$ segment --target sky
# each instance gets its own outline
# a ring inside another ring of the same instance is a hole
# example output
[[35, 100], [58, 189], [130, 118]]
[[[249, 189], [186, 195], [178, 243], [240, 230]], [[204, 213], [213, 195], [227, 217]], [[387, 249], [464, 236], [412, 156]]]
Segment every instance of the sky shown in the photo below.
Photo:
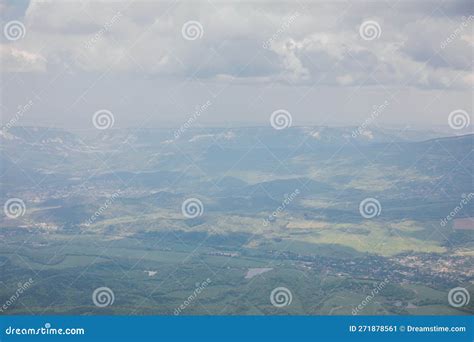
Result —
[[385, 127], [411, 125], [423, 127], [448, 126], [450, 112], [459, 111], [472, 122], [473, 52], [474, 5], [469, 1], [288, 1], [54, 1], [0, 1], [2, 34], [0, 38], [1, 82], [0, 86], [2, 123], [72, 128], [91, 128], [93, 114], [104, 109], [114, 114], [114, 127], [148, 127], [179, 126], [198, 112], [200, 125], [266, 125], [274, 111], [284, 110], [291, 114], [293, 125], [358, 125], [370, 118], [371, 124]]

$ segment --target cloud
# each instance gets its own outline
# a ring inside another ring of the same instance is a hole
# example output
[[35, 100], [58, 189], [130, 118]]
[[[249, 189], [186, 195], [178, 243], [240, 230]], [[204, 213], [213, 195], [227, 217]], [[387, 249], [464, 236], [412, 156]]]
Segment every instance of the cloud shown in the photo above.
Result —
[[[202, 124], [226, 121], [268, 123], [268, 116], [279, 107], [294, 113], [294, 124], [363, 122], [373, 106], [393, 96], [393, 106], [379, 118], [381, 122], [399, 123], [408, 120], [445, 124], [447, 114], [455, 108], [463, 108], [469, 112], [472, 107], [470, 90], [474, 82], [472, 70], [473, 24], [471, 2], [401, 1], [391, 4], [369, 1], [342, 2], [338, 1], [280, 2], [257, 0], [249, 2], [221, 1], [195, 1], [191, 2], [91, 0], [81, 1], [36, 0], [17, 2], [0, 0], [2, 29], [9, 20], [19, 20], [25, 25], [26, 33], [23, 38], [12, 41], [0, 34], [1, 73], [21, 73], [21, 77], [4, 77], [8, 80], [22, 79], [23, 83], [10, 82], [4, 89], [3, 105], [8, 109], [6, 117], [13, 115], [16, 107], [28, 101], [36, 92], [44, 99], [24, 117], [22, 123], [34, 123], [42, 117], [49, 125], [61, 121], [85, 125], [90, 122], [89, 114], [106, 107], [117, 114], [116, 126], [132, 124], [145, 118], [182, 124], [195, 106], [211, 98], [216, 105], [202, 118]], [[202, 26], [202, 33], [194, 41], [182, 36], [182, 26], [188, 21], [198, 21]], [[359, 33], [362, 22], [374, 21], [381, 27], [376, 38], [367, 40]]]
[[0, 53], [2, 60], [1, 64], [3, 69], [13, 72], [44, 72], [46, 69], [46, 60], [43, 56], [23, 50], [18, 49], [12, 46], [6, 45], [0, 45]]
[[[461, 74], [455, 85], [461, 87], [472, 86], [470, 51], [473, 43], [467, 38], [472, 26], [463, 28], [467, 34], [461, 35], [440, 52], [441, 39], [450, 35], [464, 20], [458, 16], [467, 7], [462, 5], [445, 8], [454, 17], [432, 16], [433, 9], [421, 5], [416, 8], [417, 15], [404, 13], [408, 4], [403, 4], [389, 11], [383, 6], [359, 2], [349, 7], [343, 3], [332, 4], [316, 2], [302, 7], [291, 3], [274, 6], [266, 2], [237, 4], [232, 2], [223, 2], [215, 6], [205, 3], [196, 3], [180, 7], [172, 2], [142, 3], [88, 1], [84, 3], [32, 0], [27, 8], [23, 19], [28, 31], [27, 37], [15, 44], [24, 54], [13, 54], [4, 47], [2, 51], [10, 61], [4, 66], [9, 71], [15, 71], [25, 63], [25, 54], [33, 54], [39, 50], [50, 63], [66, 63], [81, 71], [113, 71], [196, 78], [277, 82], [288, 82], [294, 84], [359, 85], [399, 85], [408, 83], [418, 87], [440, 87]], [[364, 41], [359, 35], [359, 25], [368, 17], [381, 25], [381, 37], [373, 41]], [[204, 38], [189, 42], [181, 36], [181, 27], [187, 20], [196, 20], [203, 24]], [[416, 80], [412, 77], [419, 69], [424, 69]], [[34, 68], [30, 71], [44, 71], [44, 68]]]

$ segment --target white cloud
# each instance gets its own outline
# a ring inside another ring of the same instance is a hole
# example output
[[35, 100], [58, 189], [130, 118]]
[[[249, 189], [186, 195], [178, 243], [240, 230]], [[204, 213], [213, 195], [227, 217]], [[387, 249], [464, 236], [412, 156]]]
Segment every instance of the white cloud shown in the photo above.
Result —
[[18, 49], [12, 46], [8, 45], [0, 45], [0, 51], [2, 70], [8, 70], [11, 72], [44, 72], [46, 69], [46, 59], [39, 54], [32, 53], [24, 50]]
[[[6, 119], [15, 115], [15, 108], [38, 94], [43, 99], [22, 118], [22, 124], [40, 124], [89, 125], [91, 113], [107, 106], [117, 114], [117, 125], [135, 125], [145, 122], [159, 125], [164, 122], [182, 123], [188, 119], [188, 113], [208, 99], [213, 99], [213, 106], [202, 119], [202, 123], [268, 123], [268, 116], [277, 108], [286, 108], [292, 113], [295, 125], [361, 124], [373, 107], [394, 95], [390, 108], [380, 117], [380, 124], [408, 122], [446, 124], [446, 116], [455, 108], [472, 109], [471, 87], [474, 83], [472, 68], [472, 26], [470, 2], [400, 1], [389, 5], [384, 2], [363, 2], [318, 1], [301, 3], [257, 0], [250, 2], [220, 1], [195, 1], [191, 2], [90, 0], [84, 1], [32, 0], [28, 5], [9, 2], [2, 14], [2, 26], [9, 20], [21, 20], [26, 28], [26, 36], [14, 42], [0, 36], [1, 73], [22, 73], [17, 77], [6, 77], [2, 100]], [[369, 42], [361, 38], [358, 27], [366, 20], [376, 20], [382, 29], [380, 37]], [[184, 39], [181, 32], [183, 23], [198, 20], [203, 28], [202, 38], [191, 41]]]
[[[441, 87], [447, 85], [460, 73], [455, 85], [461, 87], [471, 86], [471, 39], [460, 34], [454, 42], [437, 54], [441, 39], [448, 36], [462, 21], [462, 17], [431, 17], [433, 11], [421, 6], [407, 16], [405, 7], [413, 5], [401, 4], [388, 12], [387, 7], [360, 2], [349, 7], [344, 3], [332, 3], [318, 2], [306, 4], [304, 8], [289, 2], [275, 6], [266, 2], [245, 3], [221, 2], [214, 5], [207, 3], [195, 3], [184, 6], [166, 2], [153, 3], [145, 2], [134, 3], [110, 1], [88, 1], [81, 3], [73, 1], [32, 0], [23, 18], [29, 34], [23, 40], [15, 43], [16, 48], [34, 54], [40, 52], [49, 63], [67, 63], [82, 71], [112, 71], [218, 79], [274, 82], [279, 81], [297, 84], [312, 84], [317, 81], [323, 84], [345, 86], [374, 84], [374, 79], [384, 85], [399, 85], [407, 83], [419, 87]], [[368, 17], [377, 19], [382, 29], [382, 37], [373, 41], [365, 41], [359, 37], [358, 26]], [[188, 20], [199, 20], [204, 28], [203, 39], [188, 41], [181, 37], [181, 25]], [[8, 53], [4, 47], [1, 54], [9, 55], [9, 62], [3, 67], [14, 72], [25, 63], [24, 56]], [[263, 49], [262, 42], [272, 38], [270, 49]], [[413, 74], [423, 68], [419, 79], [413, 80]], [[118, 12], [121, 16], [104, 30]], [[374, 78], [366, 79], [371, 73]]]

